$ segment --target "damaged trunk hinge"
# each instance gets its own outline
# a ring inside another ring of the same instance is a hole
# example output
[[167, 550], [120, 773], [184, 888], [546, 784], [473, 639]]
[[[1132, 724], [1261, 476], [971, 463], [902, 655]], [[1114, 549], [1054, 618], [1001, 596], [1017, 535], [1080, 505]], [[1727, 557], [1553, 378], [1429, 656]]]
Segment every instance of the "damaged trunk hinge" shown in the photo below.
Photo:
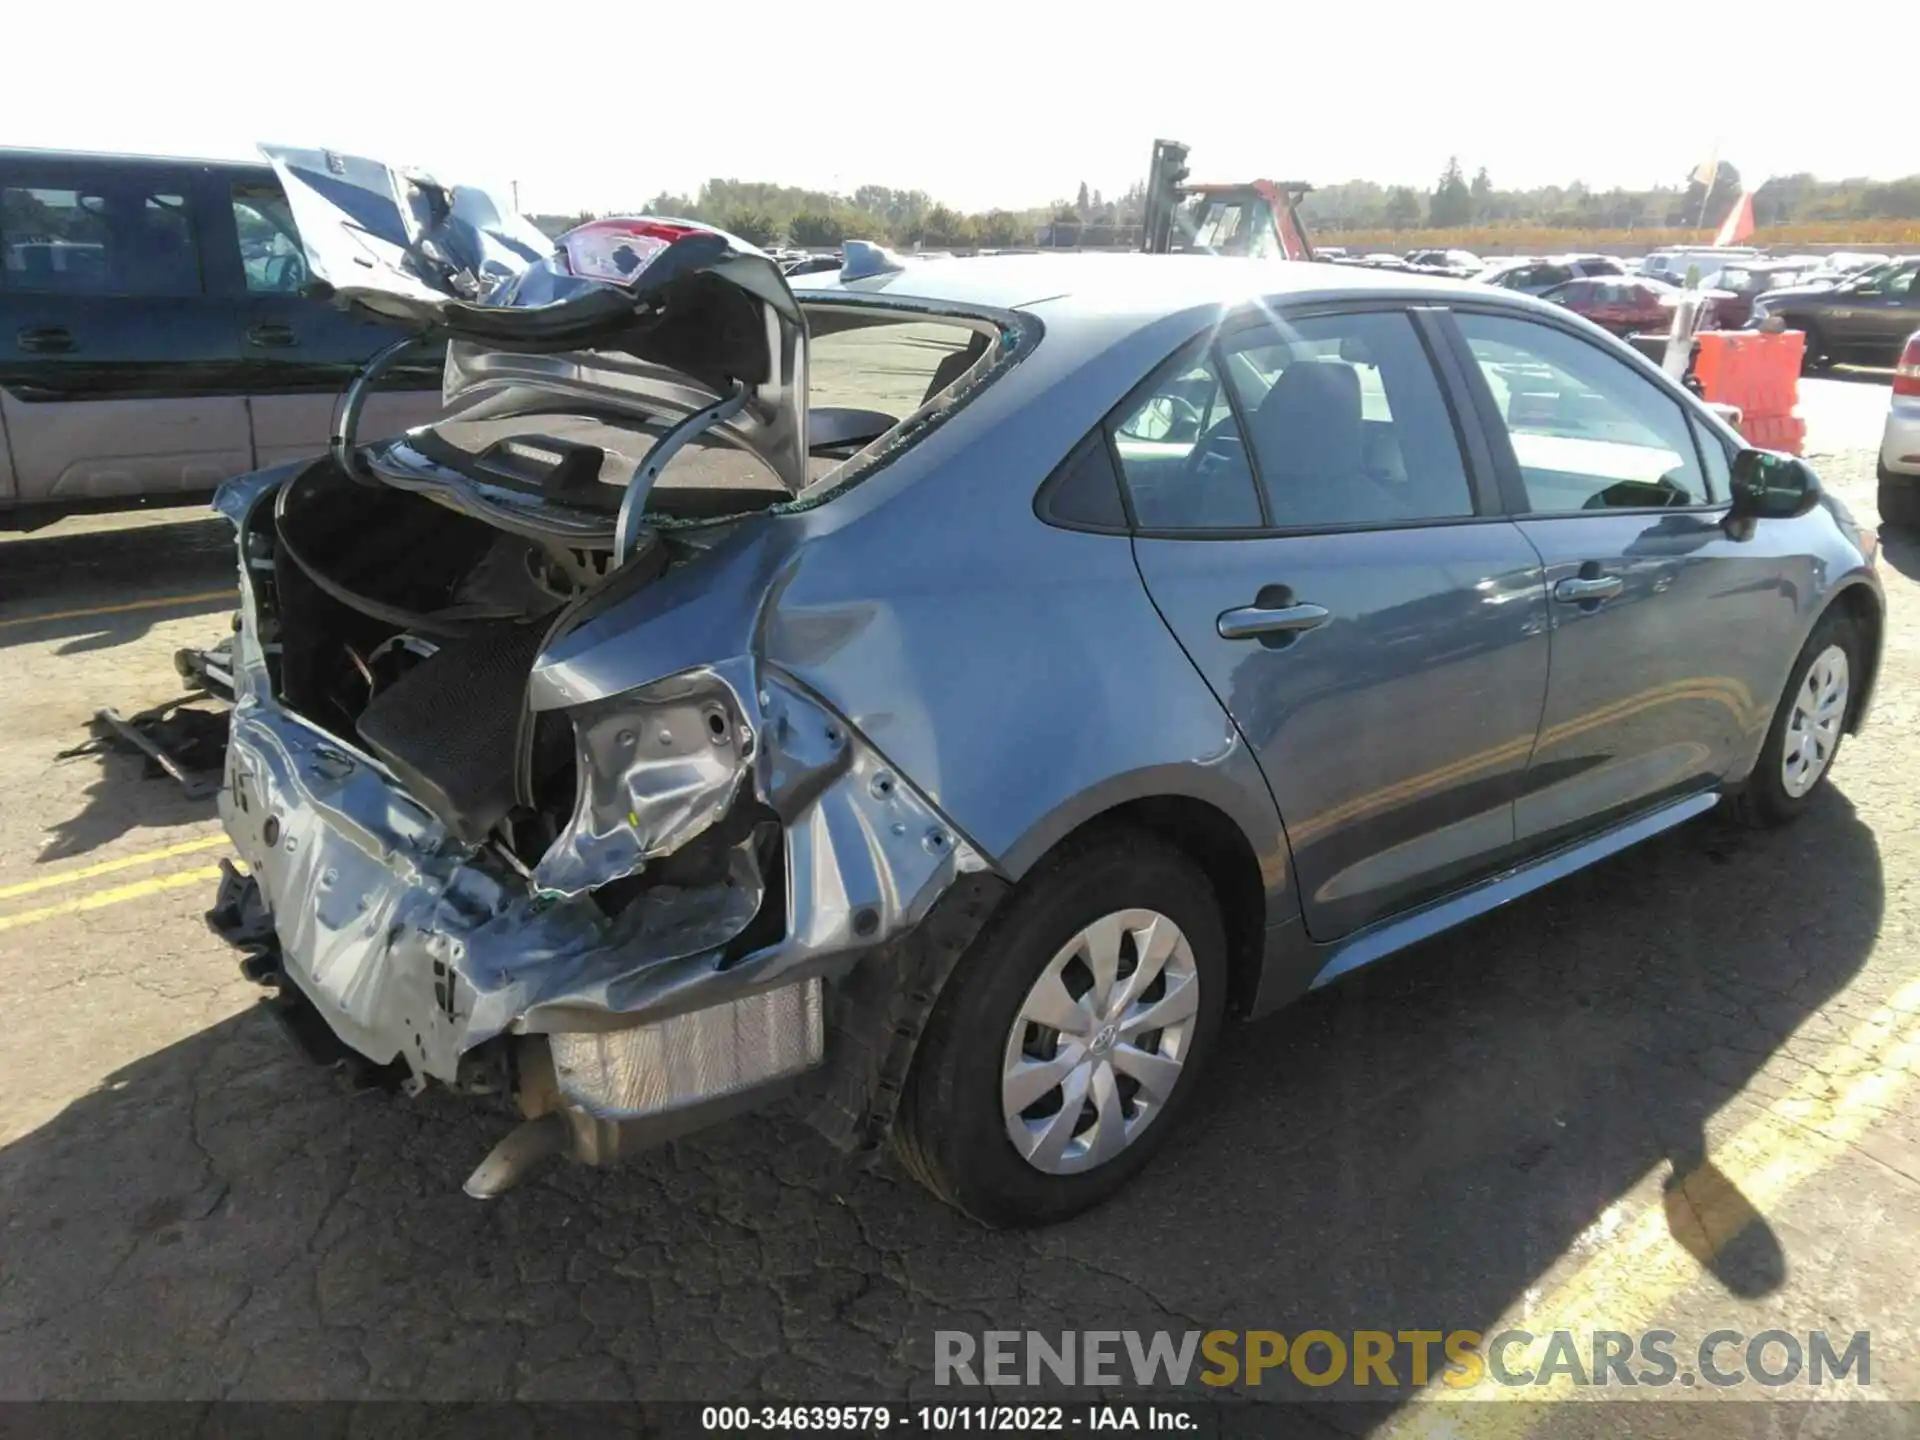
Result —
[[745, 406], [748, 391], [744, 385], [736, 382], [729, 394], [712, 405], [689, 415], [665, 434], [650, 448], [627, 485], [618, 514], [613, 555], [613, 568], [623, 565], [631, 553], [651, 489], [666, 466], [687, 443], [739, 413]]
[[426, 337], [411, 334], [377, 352], [365, 363], [349, 385], [330, 438], [330, 451], [333, 459], [350, 478], [364, 485], [377, 486], [381, 483], [360, 463], [357, 451], [357, 431], [363, 409], [375, 382], [402, 356], [423, 343]]

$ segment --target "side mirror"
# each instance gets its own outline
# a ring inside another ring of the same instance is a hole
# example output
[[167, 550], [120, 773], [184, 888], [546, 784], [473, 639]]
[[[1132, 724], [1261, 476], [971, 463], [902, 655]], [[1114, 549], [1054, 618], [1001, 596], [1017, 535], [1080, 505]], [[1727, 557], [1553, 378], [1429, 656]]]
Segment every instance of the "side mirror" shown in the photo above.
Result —
[[1807, 514], [1818, 502], [1821, 491], [1817, 475], [1805, 462], [1793, 456], [1757, 449], [1743, 449], [1734, 457], [1731, 467], [1731, 507], [1728, 519], [1735, 522], [1768, 519], [1789, 519]]

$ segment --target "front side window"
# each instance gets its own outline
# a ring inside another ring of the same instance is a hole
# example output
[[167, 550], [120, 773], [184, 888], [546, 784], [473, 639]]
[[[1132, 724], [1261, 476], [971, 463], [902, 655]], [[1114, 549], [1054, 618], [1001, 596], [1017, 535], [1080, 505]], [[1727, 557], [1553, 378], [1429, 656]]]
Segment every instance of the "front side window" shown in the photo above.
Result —
[[7, 187], [0, 191], [0, 274], [9, 288], [99, 295], [180, 296], [199, 294], [202, 288], [199, 248], [184, 196], [154, 192], [134, 181], [121, 185], [80, 188]]
[[1411, 318], [1398, 311], [1338, 314], [1272, 322], [1222, 340], [1225, 363], [1247, 426], [1272, 525], [1280, 528], [1405, 523], [1472, 515], [1475, 509], [1450, 414]]
[[1212, 359], [1204, 355], [1173, 365], [1135, 393], [1108, 424], [1109, 439], [1119, 463], [1138, 527], [1148, 530], [1199, 530], [1256, 528], [1263, 520], [1245, 445], [1228, 396]]
[[234, 186], [231, 201], [247, 288], [250, 293], [298, 294], [309, 280], [304, 254], [287, 200], [277, 187], [256, 183], [244, 183]]
[[1542, 514], [1707, 504], [1713, 500], [1699, 461], [1682, 404], [1608, 352], [1554, 327], [1525, 320], [1463, 312], [1455, 317], [1505, 423], [1531, 511]]
[[1716, 499], [1724, 499], [1731, 495], [1731, 467], [1732, 455], [1725, 440], [1697, 415], [1689, 415], [1688, 419], [1705, 466], [1709, 494]]

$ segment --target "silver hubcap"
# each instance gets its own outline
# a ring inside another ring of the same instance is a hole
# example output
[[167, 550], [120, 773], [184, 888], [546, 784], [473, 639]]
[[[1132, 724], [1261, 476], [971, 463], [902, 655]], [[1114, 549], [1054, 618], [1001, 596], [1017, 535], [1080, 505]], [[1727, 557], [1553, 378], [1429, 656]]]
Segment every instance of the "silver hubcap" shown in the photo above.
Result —
[[1031, 1165], [1050, 1174], [1070, 1174], [1095, 1168], [1120, 1154], [1158, 1116], [1173, 1093], [1190, 1050], [1199, 1001], [1199, 978], [1190, 944], [1173, 920], [1152, 910], [1130, 909], [1112, 913], [1086, 927], [1055, 954], [1030, 990], [1010, 1031], [1003, 1058], [1002, 1103], [1009, 1138]]
[[1849, 667], [1846, 652], [1838, 646], [1829, 646], [1815, 658], [1795, 696], [1783, 739], [1782, 782], [1787, 795], [1797, 798], [1807, 793], [1823, 775], [1838, 744], [1849, 698]]

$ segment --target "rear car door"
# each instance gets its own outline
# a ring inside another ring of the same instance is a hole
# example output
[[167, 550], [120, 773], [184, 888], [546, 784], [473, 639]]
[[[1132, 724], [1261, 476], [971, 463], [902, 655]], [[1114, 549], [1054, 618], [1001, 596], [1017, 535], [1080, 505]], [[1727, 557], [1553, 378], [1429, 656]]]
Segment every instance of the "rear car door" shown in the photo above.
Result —
[[1874, 307], [1863, 306], [1862, 337], [1872, 349], [1877, 363], [1893, 364], [1908, 335], [1920, 328], [1920, 264], [1909, 264], [1885, 282], [1879, 304]]
[[1152, 599], [1258, 757], [1287, 829], [1309, 934], [1333, 940], [1495, 869], [1513, 847], [1512, 802], [1534, 739], [1546, 682], [1545, 593], [1537, 554], [1499, 509], [1483, 465], [1467, 463], [1460, 429], [1432, 362], [1429, 315], [1397, 308], [1337, 309], [1276, 319], [1264, 314], [1178, 356], [1116, 410], [1108, 429], [1131, 509], [1136, 560]]
[[16, 504], [84, 502], [89, 499], [204, 490], [252, 466], [245, 399], [226, 390], [237, 358], [238, 335], [227, 301], [209, 291], [205, 276], [204, 171], [110, 157], [0, 157], [0, 408], [12, 456]]
[[[260, 466], [324, 452], [344, 390], [366, 359], [409, 332], [364, 318], [304, 294], [311, 278], [286, 197], [270, 169], [234, 173], [222, 177], [223, 246], [231, 260], [224, 270], [240, 322], [241, 380], [250, 402], [254, 450]], [[382, 377], [362, 413], [358, 435], [367, 440], [384, 438], [439, 416], [443, 350], [433, 346], [408, 357]]]
[[1794, 581], [1786, 562], [1730, 539], [1724, 528], [1730, 455], [1726, 443], [1665, 386], [1611, 350], [1545, 318], [1456, 309], [1451, 317], [1509, 505], [1543, 560], [1552, 616], [1552, 672], [1539, 738], [1515, 811], [1518, 839], [1533, 849], [1715, 783], [1772, 712], [1779, 654], [1790, 652]]

